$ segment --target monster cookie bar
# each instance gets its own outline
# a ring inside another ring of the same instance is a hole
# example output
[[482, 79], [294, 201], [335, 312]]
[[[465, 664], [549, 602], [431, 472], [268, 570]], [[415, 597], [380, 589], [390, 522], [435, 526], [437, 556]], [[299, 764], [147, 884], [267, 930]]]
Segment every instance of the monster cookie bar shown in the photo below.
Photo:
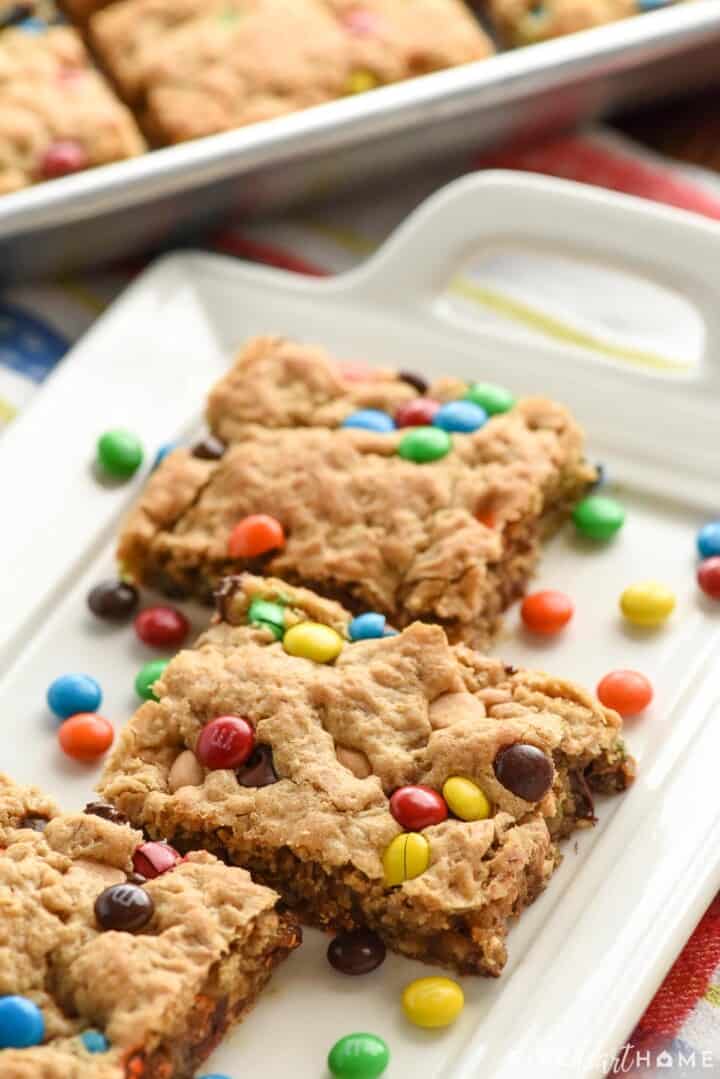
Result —
[[394, 635], [377, 616], [351, 618], [341, 606], [281, 581], [245, 575], [226, 581], [220, 591], [220, 618], [192, 649], [175, 656], [154, 688], [156, 699], [144, 703], [121, 735], [101, 782], [102, 794], [153, 836], [167, 836], [179, 848], [202, 846], [247, 867], [311, 923], [340, 930], [368, 926], [399, 952], [468, 972], [498, 975], [505, 963], [507, 926], [543, 889], [559, 858], [556, 839], [594, 820], [593, 791], [622, 790], [632, 779], [633, 763], [624, 753], [618, 717], [576, 686], [544, 674], [518, 670], [449, 643], [441, 627], [417, 623]]
[[51, 179], [94, 166], [134, 156], [143, 150], [143, 140], [129, 111], [117, 99], [102, 77], [92, 66], [77, 32], [66, 26], [50, 26], [43, 31], [28, 33], [20, 27], [0, 31], [0, 194], [17, 190], [40, 180]]
[[509, 46], [522, 46], [554, 38], [619, 20], [642, 11], [644, 6], [636, 0], [489, 0], [488, 12], [503, 41]]
[[[498, 627], [500, 612], [524, 591], [538, 556], [542, 533], [561, 519], [595, 476], [584, 462], [582, 432], [563, 406], [541, 398], [514, 399], [497, 388], [443, 379], [428, 389], [418, 376], [336, 363], [324, 351], [277, 338], [259, 338], [248, 343], [233, 368], [210, 394], [207, 415], [213, 435], [210, 444], [172, 453], [155, 473], [126, 524], [119, 545], [119, 561], [130, 576], [174, 594], [191, 594], [208, 599], [221, 576], [242, 569], [261, 570], [334, 596], [353, 609], [380, 609], [398, 629], [416, 618], [441, 622], [451, 637], [483, 648]], [[485, 401], [484, 409], [465, 396]]]
[[299, 943], [299, 932], [290, 918], [275, 911], [276, 894], [252, 883], [246, 871], [228, 867], [206, 852], [192, 852], [183, 859], [165, 843], [147, 843], [116, 809], [104, 803], [91, 803], [83, 813], [63, 814], [36, 789], [18, 787], [0, 775], [0, 1076], [4, 1079], [190, 1079], [232, 1023], [243, 1016], [269, 978], [273, 967]]
[[275, 117], [379, 85], [485, 57], [492, 51], [491, 43], [460, 0], [415, 0], [412, 5], [385, 0], [351, 3], [346, 0], [121, 0], [90, 18], [91, 38], [126, 98], [137, 105], [148, 131], [160, 142], [176, 142]]

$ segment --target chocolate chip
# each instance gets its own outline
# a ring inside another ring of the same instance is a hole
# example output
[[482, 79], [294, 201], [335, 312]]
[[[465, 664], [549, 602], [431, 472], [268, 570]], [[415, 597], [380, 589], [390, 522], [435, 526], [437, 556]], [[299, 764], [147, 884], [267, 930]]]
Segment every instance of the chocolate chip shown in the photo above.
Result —
[[100, 801], [88, 803], [85, 807], [84, 812], [89, 815], [94, 815], [118, 825], [123, 825], [128, 824], [128, 819], [126, 815], [110, 804]]
[[501, 750], [495, 757], [494, 766], [495, 775], [503, 786], [519, 797], [529, 802], [538, 802], [552, 786], [553, 776], [553, 766], [549, 757], [534, 745], [521, 743], [516, 743]]
[[262, 744], [257, 744], [243, 766], [236, 771], [237, 780], [242, 786], [258, 788], [276, 783], [278, 779], [274, 766], [272, 750], [270, 746]]
[[127, 882], [110, 886], [99, 894], [94, 905], [95, 916], [98, 924], [103, 930], [133, 931], [143, 927], [150, 921], [154, 912], [154, 905], [151, 895], [142, 888], [134, 884]]
[[242, 579], [239, 575], [224, 577], [218, 585], [214, 593], [214, 599], [217, 612], [221, 620], [227, 621], [229, 612], [229, 604], [241, 585]]
[[518, 673], [518, 668], [511, 664], [506, 664], [504, 667], [505, 675], [512, 676]]
[[583, 820], [596, 821], [594, 810], [594, 798], [584, 773], [580, 770], [570, 771], [568, 778], [575, 805], [574, 814], [577, 819]]
[[25, 829], [29, 829], [38, 832], [43, 832], [49, 823], [48, 819], [43, 817], [28, 815], [21, 820], [18, 825], [18, 828]]
[[204, 439], [193, 446], [191, 452], [194, 457], [205, 460], [218, 460], [223, 457], [227, 446], [220, 439], [213, 435], [208, 435]]
[[128, 883], [140, 886], [144, 885], [147, 881], [147, 878], [141, 874], [137, 872], [133, 872], [128, 874], [126, 879]]
[[330, 965], [343, 974], [356, 976], [369, 973], [381, 965], [385, 958], [386, 948], [381, 938], [369, 930], [358, 930], [338, 934], [330, 943], [327, 950], [327, 958]]
[[429, 387], [428, 381], [422, 376], [414, 372], [400, 371], [397, 377], [401, 380], [406, 382], [413, 386], [418, 392], [422, 396], [426, 394]]
[[130, 617], [138, 606], [139, 598], [138, 590], [132, 585], [120, 580], [107, 580], [96, 585], [89, 593], [87, 599], [88, 606], [92, 613], [98, 617], [109, 621], [121, 621]]

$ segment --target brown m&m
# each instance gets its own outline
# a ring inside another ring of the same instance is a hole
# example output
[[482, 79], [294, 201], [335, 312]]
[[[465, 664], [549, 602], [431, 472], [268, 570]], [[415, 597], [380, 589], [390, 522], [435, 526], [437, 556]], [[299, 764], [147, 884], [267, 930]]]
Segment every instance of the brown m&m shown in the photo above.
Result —
[[117, 622], [127, 619], [134, 613], [139, 601], [139, 594], [137, 589], [132, 585], [121, 580], [107, 580], [96, 585], [88, 594], [87, 601], [89, 609], [96, 617], [110, 621]]
[[551, 760], [545, 753], [534, 745], [523, 743], [516, 743], [503, 749], [495, 756], [494, 769], [496, 777], [503, 786], [517, 796], [529, 802], [539, 802], [552, 786], [554, 772]]
[[125, 882], [110, 886], [99, 894], [94, 905], [95, 918], [100, 928], [104, 930], [133, 931], [143, 928], [151, 919], [154, 912], [154, 903], [149, 893], [134, 883]]
[[338, 934], [328, 945], [327, 958], [330, 965], [341, 973], [354, 976], [370, 973], [382, 964], [386, 955], [386, 947], [381, 938], [370, 930], [357, 930]]

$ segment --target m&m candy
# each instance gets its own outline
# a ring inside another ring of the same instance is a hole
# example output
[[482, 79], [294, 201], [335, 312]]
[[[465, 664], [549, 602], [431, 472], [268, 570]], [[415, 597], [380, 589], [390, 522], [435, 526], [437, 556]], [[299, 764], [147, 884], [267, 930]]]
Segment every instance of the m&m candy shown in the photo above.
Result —
[[610, 672], [602, 678], [597, 687], [597, 696], [601, 703], [607, 707], [615, 710], [625, 719], [636, 715], [643, 711], [650, 703], [653, 697], [653, 689], [651, 683], [642, 673], [631, 670], [620, 669]]
[[152, 471], [156, 470], [166, 457], [176, 449], [178, 445], [176, 442], [169, 442], [160, 446], [156, 453], [152, 466]]
[[454, 776], [447, 779], [443, 786], [443, 796], [452, 813], [461, 820], [472, 821], [487, 819], [491, 815], [492, 807], [487, 797], [480, 787], [469, 778]]
[[327, 1060], [328, 1068], [334, 1079], [376, 1079], [383, 1074], [389, 1064], [390, 1054], [386, 1043], [378, 1036], [368, 1033], [353, 1033], [343, 1037], [332, 1047]]
[[256, 597], [251, 602], [248, 612], [248, 622], [252, 625], [259, 626], [270, 630], [278, 640], [282, 638], [284, 631], [285, 609], [282, 604]]
[[462, 433], [471, 433], [483, 427], [487, 421], [488, 416], [485, 410], [471, 401], [465, 400], [452, 401], [442, 405], [435, 415], [432, 424], [447, 431]]
[[[81, 143], [74, 139], [59, 139], [52, 142], [45, 151], [40, 166], [40, 173], [43, 179], [49, 180], [62, 177], [86, 169], [89, 163], [88, 155]], [[23, 25], [27, 32], [31, 27], [33, 20], [29, 20]]]
[[395, 414], [395, 424], [399, 428], [431, 425], [440, 407], [440, 402], [427, 398], [419, 397], [405, 403], [398, 408]]
[[571, 619], [574, 612], [574, 605], [568, 596], [556, 590], [542, 590], [527, 596], [521, 606], [521, 618], [526, 628], [532, 632], [541, 635], [549, 636], [559, 633]]
[[397, 447], [397, 451], [400, 457], [416, 463], [428, 463], [444, 457], [451, 450], [452, 444], [450, 433], [439, 427], [429, 426], [421, 426], [408, 429], [401, 439]]
[[84, 1047], [89, 1053], [103, 1053], [108, 1051], [109, 1047], [109, 1043], [107, 1039], [101, 1032], [94, 1029], [90, 1029], [83, 1032], [80, 1037]]
[[29, 998], [17, 995], [0, 996], [0, 1049], [23, 1049], [38, 1045], [42, 1042], [45, 1031], [44, 1017], [38, 1006]]
[[699, 586], [705, 594], [711, 598], [716, 600], [720, 599], [720, 556], [716, 556], [705, 559], [700, 565], [697, 571], [697, 579]]
[[386, 625], [386, 620], [385, 616], [377, 612], [367, 612], [357, 616], [350, 621], [348, 628], [348, 634], [351, 641], [355, 641], [369, 639], [381, 638], [385, 635]]
[[431, 787], [423, 785], [409, 785], [400, 788], [394, 792], [389, 801], [390, 812], [398, 823], [409, 831], [415, 832], [444, 821], [448, 815], [448, 808], [442, 796]]
[[167, 659], [157, 659], [147, 663], [141, 668], [136, 677], [134, 685], [137, 693], [140, 698], [144, 700], [156, 700], [158, 699], [154, 692], [154, 685], [162, 676], [170, 661]]
[[228, 555], [232, 558], [251, 559], [283, 547], [285, 543], [285, 537], [283, 528], [279, 521], [273, 517], [265, 514], [256, 514], [244, 518], [236, 524], [230, 535], [228, 542]]
[[387, 847], [383, 856], [384, 882], [387, 887], [399, 885], [424, 873], [429, 864], [430, 854], [430, 847], [426, 837], [414, 831], [396, 836]]
[[703, 526], [700, 530], [697, 537], [697, 546], [698, 552], [701, 558], [706, 559], [715, 556], [720, 556], [720, 521], [714, 521]]
[[195, 749], [196, 757], [201, 764], [212, 770], [237, 768], [247, 760], [253, 750], [255, 737], [252, 725], [244, 717], [225, 715], [214, 719], [204, 726], [198, 738]]
[[381, 938], [370, 930], [362, 929], [340, 933], [328, 944], [327, 955], [328, 961], [333, 968], [346, 975], [356, 976], [370, 973], [382, 964], [386, 955], [386, 947]]
[[142, 844], [134, 851], [132, 862], [134, 871], [147, 879], [153, 879], [172, 869], [182, 860], [182, 856], [172, 847], [167, 843], [159, 841], [150, 841]]
[[413, 981], [405, 987], [402, 996], [402, 1005], [406, 1018], [415, 1025], [424, 1028], [441, 1028], [449, 1025], [457, 1019], [464, 1007], [464, 994], [458, 983], [449, 978], [441, 976], [430, 976]]
[[630, 586], [623, 591], [620, 598], [620, 609], [627, 620], [636, 625], [647, 627], [655, 627], [661, 625], [672, 613], [676, 604], [676, 599], [674, 593], [661, 583], [654, 581], [647, 581]]
[[143, 457], [143, 450], [142, 445], [138, 438], [130, 432], [122, 429], [116, 429], [104, 433], [97, 442], [97, 453], [98, 463], [105, 472], [111, 476], [119, 478], [129, 478], [135, 473], [142, 463]]
[[344, 640], [335, 630], [326, 625], [307, 621], [299, 623], [289, 629], [283, 637], [283, 646], [286, 652], [292, 656], [304, 658], [320, 663], [328, 663], [335, 659], [340, 653], [344, 646]]
[[143, 643], [158, 648], [171, 648], [180, 647], [186, 638], [190, 630], [190, 624], [184, 614], [172, 606], [162, 605], [158, 605], [144, 609], [136, 616], [134, 624], [136, 633]]
[[554, 775], [553, 762], [540, 748], [528, 743], [514, 743], [500, 750], [496, 756], [493, 765], [495, 774], [500, 783], [518, 797], [530, 802], [539, 802], [552, 787]]
[[344, 428], [356, 428], [368, 430], [380, 433], [387, 433], [395, 429], [395, 422], [389, 414], [380, 410], [372, 409], [362, 409], [351, 414], [340, 424]]
[[609, 497], [595, 493], [578, 502], [573, 511], [573, 520], [578, 532], [592, 540], [605, 541], [613, 537], [621, 528], [625, 519], [625, 512], [620, 503]]
[[464, 399], [474, 403], [479, 406], [490, 416], [507, 412], [515, 406], [515, 398], [510, 391], [501, 386], [488, 383], [474, 383], [469, 387]]
[[57, 717], [64, 719], [81, 712], [94, 712], [100, 707], [102, 700], [102, 689], [95, 679], [85, 674], [65, 674], [55, 679], [48, 688], [46, 697], [49, 708]]
[[139, 601], [139, 593], [133, 585], [121, 580], [106, 580], [93, 587], [87, 598], [87, 603], [90, 610], [95, 616], [101, 619], [113, 622], [123, 621], [134, 613]]
[[112, 743], [114, 736], [113, 726], [107, 719], [94, 713], [80, 713], [65, 720], [58, 729], [58, 741], [63, 752], [75, 760], [83, 762], [92, 762], [104, 754]]

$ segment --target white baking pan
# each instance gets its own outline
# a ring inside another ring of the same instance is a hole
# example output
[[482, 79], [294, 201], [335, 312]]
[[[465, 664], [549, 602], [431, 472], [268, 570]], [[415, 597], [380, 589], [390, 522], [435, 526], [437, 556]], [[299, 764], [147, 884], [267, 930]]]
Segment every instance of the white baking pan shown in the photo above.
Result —
[[[44, 702], [45, 686], [60, 672], [83, 670], [97, 677], [105, 689], [104, 713], [120, 727], [135, 707], [132, 685], [137, 669], [149, 656], [128, 628], [100, 626], [84, 607], [88, 587], [112, 572], [112, 538], [120, 516], [143, 482], [102, 487], [91, 469], [95, 438], [105, 428], [128, 425], [144, 439], [150, 461], [157, 445], [198, 429], [202, 397], [245, 336], [259, 332], [278, 332], [325, 344], [342, 354], [423, 371], [502, 381], [517, 392], [544, 392], [568, 402], [588, 431], [591, 456], [606, 463], [628, 509], [627, 526], [612, 544], [598, 548], [577, 541], [570, 526], [549, 545], [536, 583], [569, 591], [577, 605], [576, 618], [561, 639], [540, 645], [521, 634], [513, 611], [498, 650], [511, 661], [543, 667], [592, 686], [608, 670], [624, 665], [645, 671], [655, 683], [656, 699], [644, 718], [628, 723], [628, 741], [641, 766], [634, 789], [601, 805], [599, 826], [567, 844], [565, 861], [544, 895], [510, 933], [510, 963], [499, 981], [463, 978], [468, 1003], [458, 1024], [444, 1033], [418, 1031], [401, 1018], [399, 990], [425, 968], [395, 956], [366, 979], [343, 979], [324, 962], [325, 937], [309, 930], [306, 943], [279, 973], [259, 1007], [214, 1056], [207, 1070], [272, 1079], [323, 1077], [325, 1053], [340, 1035], [366, 1029], [386, 1037], [393, 1055], [387, 1079], [521, 1079], [599, 1079], [720, 885], [720, 803], [718, 796], [720, 607], [701, 597], [694, 582], [694, 536], [699, 523], [719, 513], [720, 229], [692, 216], [562, 182], [497, 173], [465, 179], [433, 197], [360, 269], [329, 281], [309, 280], [208, 255], [172, 255], [146, 272], [86, 336], [0, 443], [4, 499], [0, 546], [0, 766], [21, 781], [38, 781], [71, 808], [84, 804], [98, 772], [62, 759]], [[705, 354], [696, 366], [680, 371], [646, 373], [571, 350], [460, 322], [442, 296], [443, 286], [467, 257], [501, 247], [559, 252], [637, 272], [687, 297], [705, 323]], [[657, 577], [676, 589], [679, 605], [669, 624], [658, 632], [638, 632], [621, 624], [616, 599], [627, 583]]]

